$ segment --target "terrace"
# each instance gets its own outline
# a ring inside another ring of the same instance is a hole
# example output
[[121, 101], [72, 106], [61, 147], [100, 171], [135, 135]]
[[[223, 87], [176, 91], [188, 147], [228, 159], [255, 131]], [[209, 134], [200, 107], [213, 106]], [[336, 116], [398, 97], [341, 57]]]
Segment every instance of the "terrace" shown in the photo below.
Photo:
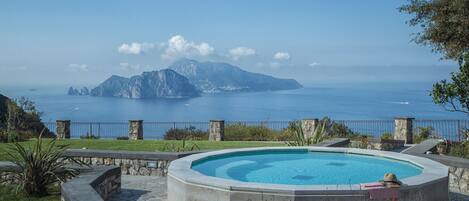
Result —
[[[154, 122], [132, 121], [125, 123], [80, 123], [60, 120], [55, 123], [46, 123], [50, 130], [55, 130], [58, 140], [58, 145], [70, 144], [70, 148], [65, 155], [82, 161], [90, 165], [91, 169], [83, 170], [79, 176], [62, 185], [62, 200], [71, 200], [163, 200], [167, 199], [167, 190], [176, 191], [173, 186], [168, 186], [166, 181], [171, 161], [183, 158], [189, 155], [215, 150], [256, 147], [285, 147], [291, 139], [285, 139], [284, 132], [292, 125], [288, 121], [266, 122], [225, 122], [221, 120], [216, 120], [208, 122]], [[466, 177], [466, 171], [469, 166], [469, 162], [465, 159], [448, 156], [442, 156], [434, 154], [426, 155], [428, 151], [435, 153], [435, 148], [442, 140], [434, 139], [423, 140], [421, 144], [414, 144], [415, 136], [421, 135], [419, 127], [432, 127], [432, 137], [453, 139], [453, 143], [465, 140], [464, 131], [469, 122], [465, 120], [415, 120], [411, 118], [397, 118], [393, 120], [376, 120], [362, 121], [358, 120], [340, 121], [333, 121], [329, 119], [306, 119], [299, 122], [304, 136], [309, 137], [316, 135], [316, 130], [326, 123], [332, 125], [329, 129], [337, 128], [334, 132], [343, 131], [336, 127], [342, 125], [347, 134], [339, 133], [332, 134], [313, 147], [344, 147], [353, 151], [353, 147], [360, 147], [366, 149], [383, 150], [413, 155], [439, 162], [449, 167], [449, 175], [446, 179], [449, 183], [449, 187], [444, 187], [450, 191], [451, 200], [468, 199], [464, 196], [469, 193]], [[75, 189], [83, 189], [87, 191], [97, 192], [93, 198], [80, 196]], [[175, 147], [185, 146], [184, 143], [197, 145], [197, 149], [184, 147], [175, 151]], [[182, 132], [183, 139], [170, 133], [176, 129]], [[29, 140], [19, 144], [30, 147], [36, 140]], [[234, 138], [240, 132], [250, 133], [242, 138]], [[8, 144], [0, 144], [0, 150], [6, 151]], [[7, 160], [7, 155], [1, 155], [0, 160]], [[11, 168], [11, 163], [1, 167]], [[388, 139], [390, 133], [392, 133], [392, 139]], [[436, 189], [443, 190], [440, 185]], [[66, 191], [71, 188], [75, 191]], [[48, 200], [58, 199], [53, 197]]]

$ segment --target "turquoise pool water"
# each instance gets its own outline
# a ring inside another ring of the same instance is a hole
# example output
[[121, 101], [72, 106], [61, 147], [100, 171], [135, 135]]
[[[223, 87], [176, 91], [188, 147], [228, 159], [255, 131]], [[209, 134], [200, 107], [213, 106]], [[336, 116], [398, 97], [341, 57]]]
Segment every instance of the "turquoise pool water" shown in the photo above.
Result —
[[422, 169], [410, 163], [391, 159], [363, 155], [339, 153], [325, 152], [289, 151], [278, 151], [272, 152], [267, 151], [257, 152], [238, 153], [218, 156], [200, 160], [193, 163], [192, 169], [208, 176], [237, 180], [247, 182], [298, 185], [324, 185], [347, 184], [356, 184], [380, 181], [385, 173], [395, 173], [399, 179], [401, 179], [421, 174]]

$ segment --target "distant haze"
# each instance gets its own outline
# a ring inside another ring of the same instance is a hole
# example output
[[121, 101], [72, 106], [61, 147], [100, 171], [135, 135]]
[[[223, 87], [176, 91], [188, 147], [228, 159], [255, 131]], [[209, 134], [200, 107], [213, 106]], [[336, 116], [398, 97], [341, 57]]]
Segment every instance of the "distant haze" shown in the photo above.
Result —
[[365, 83], [386, 82], [432, 82], [446, 78], [451, 71], [457, 70], [456, 63], [439, 59], [442, 55], [435, 54], [427, 47], [421, 47], [411, 42], [412, 34], [420, 30], [408, 27], [405, 22], [411, 17], [398, 12], [397, 8], [407, 2], [403, 0], [387, 1], [365, 0], [357, 1], [263, 0], [253, 1], [249, 0], [229, 1], [208, 0], [198, 1], [90, 1], [27, 1], [1, 1], [0, 6], [0, 86], [38, 85], [83, 86], [95, 86], [113, 74], [124, 76], [136, 75], [146, 71], [163, 69], [176, 60], [184, 57], [204, 61], [218, 61], [230, 63], [249, 71], [263, 73], [283, 78], [293, 78], [304, 84], [361, 82]]

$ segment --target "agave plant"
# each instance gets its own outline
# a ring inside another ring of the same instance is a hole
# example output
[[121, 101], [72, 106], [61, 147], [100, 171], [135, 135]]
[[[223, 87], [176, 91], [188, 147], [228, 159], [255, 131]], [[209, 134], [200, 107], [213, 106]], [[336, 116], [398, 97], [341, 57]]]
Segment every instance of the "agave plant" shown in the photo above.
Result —
[[300, 121], [295, 121], [290, 124], [289, 127], [286, 132], [288, 132], [292, 136], [291, 140], [284, 142], [289, 146], [307, 146], [311, 145], [316, 144], [323, 141], [328, 135], [328, 133], [326, 123], [322, 122], [317, 126], [314, 129], [311, 136], [305, 136], [302, 125]]
[[69, 167], [70, 161], [80, 165], [85, 164], [80, 161], [74, 159], [63, 155], [69, 145], [57, 145], [55, 139], [45, 143], [40, 134], [33, 146], [27, 148], [19, 143], [14, 143], [7, 152], [11, 162], [17, 165], [19, 169], [11, 172], [13, 179], [17, 182], [16, 191], [23, 190], [28, 196], [44, 196], [48, 194], [48, 190], [51, 185], [66, 181], [68, 179], [77, 175], [78, 171]]
[[165, 143], [164, 148], [163, 146], [163, 151], [174, 152], [180, 152], [189, 151], [200, 150], [199, 146], [195, 143], [187, 143], [187, 139], [188, 139], [187, 135], [182, 138], [181, 143], [178, 142], [178, 141], [170, 143]]

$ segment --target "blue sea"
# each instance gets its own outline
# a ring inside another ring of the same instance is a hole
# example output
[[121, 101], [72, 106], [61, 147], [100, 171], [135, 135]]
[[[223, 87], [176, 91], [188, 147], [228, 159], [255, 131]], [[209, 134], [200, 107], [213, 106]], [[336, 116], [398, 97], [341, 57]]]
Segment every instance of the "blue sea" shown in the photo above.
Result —
[[16, 98], [21, 96], [25, 96], [36, 102], [37, 106], [43, 113], [43, 121], [54, 121], [58, 119], [69, 119], [73, 121], [122, 122], [131, 119], [141, 119], [147, 121], [207, 121], [211, 119], [239, 120], [244, 121], [260, 121], [289, 120], [307, 118], [321, 118], [325, 116], [342, 120], [368, 120], [377, 119], [381, 120], [392, 119], [397, 116], [408, 116], [423, 119], [468, 119], [467, 115], [449, 112], [432, 103], [429, 93], [433, 83], [393, 83], [349, 84], [312, 84], [296, 90], [241, 93], [207, 94], [195, 98], [183, 99], [156, 99], [134, 100], [121, 98], [80, 96], [66, 96], [68, 86], [52, 86], [45, 87], [33, 86], [11, 87], [0, 87], [0, 93]]

